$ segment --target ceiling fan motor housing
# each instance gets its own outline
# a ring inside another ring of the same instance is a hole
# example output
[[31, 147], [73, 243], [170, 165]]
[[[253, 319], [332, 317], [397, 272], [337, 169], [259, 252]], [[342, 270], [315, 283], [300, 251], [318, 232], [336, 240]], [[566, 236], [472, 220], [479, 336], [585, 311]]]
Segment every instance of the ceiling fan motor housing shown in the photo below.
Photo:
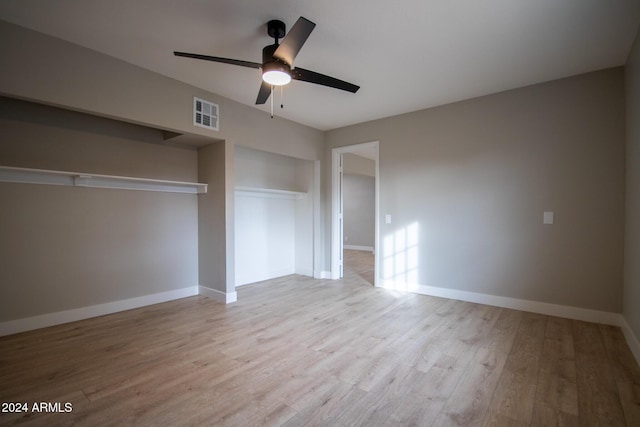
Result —
[[267, 46], [263, 48], [262, 54], [263, 70], [266, 71], [267, 64], [274, 64], [284, 66], [290, 71], [290, 64], [287, 64], [283, 61], [273, 56], [274, 52], [275, 52], [279, 45], [277, 44], [273, 44]]
[[289, 83], [291, 79], [291, 68], [289, 64], [273, 56], [274, 52], [278, 48], [279, 44], [267, 45], [263, 50], [263, 63], [262, 68], [263, 80], [268, 83], [277, 86], [283, 85]]
[[270, 71], [278, 71], [291, 75], [291, 70], [290, 66], [282, 62], [274, 60], [275, 61], [271, 62], [264, 63], [263, 68], [263, 73], [266, 73]]

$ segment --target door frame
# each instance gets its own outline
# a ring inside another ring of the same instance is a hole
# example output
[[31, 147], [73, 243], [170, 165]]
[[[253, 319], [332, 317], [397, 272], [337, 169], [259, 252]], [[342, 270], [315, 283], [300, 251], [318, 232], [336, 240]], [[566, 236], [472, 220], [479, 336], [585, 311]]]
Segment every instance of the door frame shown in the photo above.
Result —
[[343, 173], [342, 166], [342, 155], [346, 153], [356, 153], [363, 149], [375, 148], [375, 197], [374, 258], [374, 286], [380, 286], [379, 273], [379, 257], [380, 253], [379, 246], [379, 141], [372, 141], [370, 142], [362, 143], [338, 147], [332, 149], [332, 157], [331, 216], [332, 220], [331, 227], [331, 277], [333, 280], [342, 278], [343, 268], [343, 249], [344, 239], [343, 228], [341, 224], [343, 217], [341, 210], [342, 206]]

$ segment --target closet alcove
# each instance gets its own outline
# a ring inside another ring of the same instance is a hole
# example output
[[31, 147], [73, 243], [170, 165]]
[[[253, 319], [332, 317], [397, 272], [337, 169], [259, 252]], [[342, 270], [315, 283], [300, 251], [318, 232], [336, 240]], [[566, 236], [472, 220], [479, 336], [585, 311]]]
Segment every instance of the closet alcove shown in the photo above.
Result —
[[314, 162], [257, 150], [236, 145], [234, 169], [235, 192], [235, 285], [240, 286], [260, 281], [293, 274], [313, 276], [314, 196]]

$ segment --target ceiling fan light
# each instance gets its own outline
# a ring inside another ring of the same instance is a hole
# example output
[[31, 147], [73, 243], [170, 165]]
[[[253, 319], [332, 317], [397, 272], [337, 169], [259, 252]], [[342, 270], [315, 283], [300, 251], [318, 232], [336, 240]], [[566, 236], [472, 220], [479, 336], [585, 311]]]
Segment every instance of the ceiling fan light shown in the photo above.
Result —
[[267, 83], [276, 86], [280, 86], [288, 84], [291, 81], [290, 68], [284, 64], [274, 63], [269, 63], [264, 65], [262, 79]]
[[282, 71], [268, 71], [263, 74], [263, 79], [265, 82], [275, 86], [279, 86], [288, 84], [291, 80], [290, 75]]

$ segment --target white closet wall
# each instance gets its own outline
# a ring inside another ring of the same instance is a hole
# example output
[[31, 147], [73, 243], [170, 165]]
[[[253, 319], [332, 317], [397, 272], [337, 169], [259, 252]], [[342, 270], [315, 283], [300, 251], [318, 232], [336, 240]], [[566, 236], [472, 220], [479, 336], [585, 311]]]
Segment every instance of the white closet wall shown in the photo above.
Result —
[[236, 222], [236, 254], [235, 258], [236, 266], [236, 286], [295, 273], [295, 200], [290, 199], [256, 195], [237, 194], [235, 207]]
[[313, 273], [313, 199], [311, 195], [313, 175], [313, 162], [236, 146], [235, 155], [235, 268], [236, 286], [242, 285], [295, 273], [309, 275]]

